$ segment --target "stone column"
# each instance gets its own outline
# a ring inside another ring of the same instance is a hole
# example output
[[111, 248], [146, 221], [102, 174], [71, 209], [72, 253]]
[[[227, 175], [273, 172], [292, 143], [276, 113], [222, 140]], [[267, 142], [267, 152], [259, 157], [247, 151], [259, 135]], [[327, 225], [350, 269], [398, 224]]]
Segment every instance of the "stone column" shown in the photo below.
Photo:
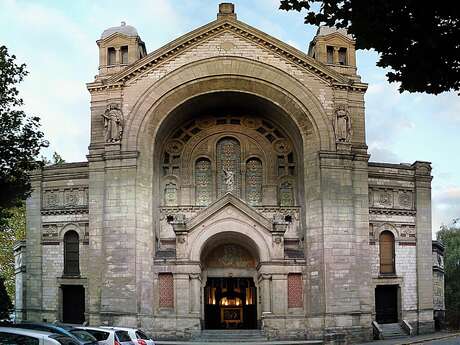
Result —
[[259, 279], [259, 285], [261, 288], [261, 292], [260, 290], [261, 295], [262, 305], [261, 304], [262, 314], [266, 314], [271, 313], [271, 280], [272, 276], [268, 274], [262, 274]]
[[190, 296], [191, 302], [191, 313], [199, 315], [200, 313], [200, 307], [201, 285], [201, 274], [195, 273], [191, 274], [189, 274], [190, 282], [190, 288], [191, 292]]
[[15, 269], [15, 282], [16, 286], [15, 297], [15, 313], [16, 321], [20, 321], [27, 320], [26, 306], [25, 301], [26, 293], [26, 278], [25, 280], [26, 272], [25, 259], [26, 245], [26, 241], [19, 241], [14, 245]]
[[174, 273], [175, 296], [175, 300], [174, 304], [176, 309], [177, 316], [188, 316], [191, 309], [190, 306], [191, 303], [190, 298], [190, 282], [189, 275], [185, 273]]
[[41, 209], [42, 189], [41, 185], [42, 181], [42, 172], [40, 171], [31, 176], [32, 193], [26, 202], [27, 213], [26, 224], [27, 229], [26, 236], [26, 275], [26, 304], [25, 308], [27, 313], [28, 320], [33, 321], [42, 321], [42, 315], [41, 310], [43, 309], [42, 300], [43, 293], [42, 288], [42, 247], [41, 242], [42, 224]]
[[431, 212], [431, 164], [427, 162], [416, 161], [412, 166], [415, 168], [415, 191], [416, 223], [416, 227], [417, 245], [416, 249], [417, 265], [417, 284], [418, 306], [418, 332], [423, 333], [434, 332], [433, 313], [433, 293], [432, 260], [432, 235]]
[[282, 316], [286, 314], [287, 308], [286, 302], [287, 300], [287, 274], [273, 274], [272, 277], [272, 295], [274, 296], [273, 300], [272, 309], [273, 314]]

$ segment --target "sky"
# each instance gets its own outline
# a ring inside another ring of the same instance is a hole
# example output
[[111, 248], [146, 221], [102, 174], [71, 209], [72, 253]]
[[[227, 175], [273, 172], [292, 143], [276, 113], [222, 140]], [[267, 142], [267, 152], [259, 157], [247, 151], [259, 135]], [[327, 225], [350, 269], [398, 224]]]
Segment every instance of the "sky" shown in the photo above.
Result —
[[[24, 110], [29, 114], [41, 117], [42, 129], [51, 146], [43, 153], [50, 158], [55, 150], [68, 162], [86, 160], [89, 137], [90, 98], [85, 83], [93, 81], [98, 67], [98, 49], [96, 41], [104, 29], [119, 25], [121, 21], [136, 27], [149, 52], [190, 31], [215, 19], [219, 2], [214, 0], [95, 0], [58, 1], [54, 0], [0, 0], [0, 44], [8, 47], [10, 54], [16, 54], [18, 62], [26, 64], [29, 74], [19, 88], [25, 103]], [[371, 51], [357, 51], [358, 73], [369, 86], [365, 96], [366, 108], [366, 135], [371, 161], [395, 163], [412, 163], [417, 160], [432, 162], [433, 171], [432, 194], [433, 234], [444, 224], [450, 224], [454, 218], [460, 217], [460, 158], [458, 154], [460, 131], [460, 97], [454, 92], [436, 96], [419, 93], [399, 93], [397, 84], [389, 84], [385, 78], [386, 71], [375, 66], [379, 54]], [[237, 15], [239, 19], [305, 52], [316, 31], [315, 27], [303, 24], [303, 14], [278, 10], [279, 0], [234, 0]]]

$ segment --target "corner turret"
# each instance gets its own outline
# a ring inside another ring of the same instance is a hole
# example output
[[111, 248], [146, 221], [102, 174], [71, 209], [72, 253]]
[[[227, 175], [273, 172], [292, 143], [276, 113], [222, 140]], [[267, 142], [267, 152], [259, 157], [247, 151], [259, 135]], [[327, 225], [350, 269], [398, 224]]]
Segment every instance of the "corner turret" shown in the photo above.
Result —
[[120, 26], [112, 27], [104, 30], [100, 38], [97, 42], [99, 49], [99, 76], [104, 77], [109, 76], [122, 70], [129, 65], [142, 58], [147, 54], [145, 44], [141, 39], [136, 29], [132, 26], [128, 25], [122, 21]]

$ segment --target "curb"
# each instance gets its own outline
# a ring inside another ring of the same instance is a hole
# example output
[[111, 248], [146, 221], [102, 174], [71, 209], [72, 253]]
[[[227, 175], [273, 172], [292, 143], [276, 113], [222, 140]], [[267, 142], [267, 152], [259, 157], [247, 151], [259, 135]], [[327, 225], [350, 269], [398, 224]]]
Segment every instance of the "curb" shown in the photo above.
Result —
[[456, 337], [460, 336], [460, 333], [452, 333], [454, 334], [450, 334], [442, 336], [434, 337], [424, 339], [409, 341], [411, 342], [403, 342], [395, 344], [396, 345], [403, 345], [422, 344], [430, 341], [441, 340]]

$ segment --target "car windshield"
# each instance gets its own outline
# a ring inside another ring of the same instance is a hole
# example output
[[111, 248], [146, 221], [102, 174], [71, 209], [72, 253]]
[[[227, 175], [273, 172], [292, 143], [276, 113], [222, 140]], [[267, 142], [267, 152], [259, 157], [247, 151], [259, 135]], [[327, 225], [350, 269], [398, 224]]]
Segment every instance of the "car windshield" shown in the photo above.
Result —
[[73, 339], [69, 337], [61, 335], [55, 334], [54, 335], [50, 335], [50, 338], [52, 338], [59, 342], [62, 345], [81, 345]]
[[78, 338], [86, 343], [91, 343], [97, 341], [97, 339], [92, 335], [86, 331], [85, 330], [75, 329], [71, 329], [69, 332]]

